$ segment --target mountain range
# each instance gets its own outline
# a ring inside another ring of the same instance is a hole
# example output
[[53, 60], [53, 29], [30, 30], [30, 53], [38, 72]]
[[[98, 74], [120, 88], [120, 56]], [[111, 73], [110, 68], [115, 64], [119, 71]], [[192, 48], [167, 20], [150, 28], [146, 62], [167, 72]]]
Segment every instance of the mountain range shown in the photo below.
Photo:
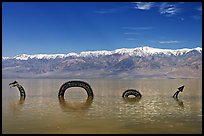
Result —
[[145, 46], [144, 47], [130, 48], [124, 48], [118, 49], [111, 51], [101, 50], [103, 51], [86, 51], [78, 53], [58, 54], [36, 54], [34, 55], [22, 54], [12, 57], [2, 57], [2, 77], [5, 78], [123, 78], [127, 79], [132, 78], [202, 78], [202, 48], [199, 47], [190, 49], [186, 48], [173, 50], [171, 49], [162, 49]]

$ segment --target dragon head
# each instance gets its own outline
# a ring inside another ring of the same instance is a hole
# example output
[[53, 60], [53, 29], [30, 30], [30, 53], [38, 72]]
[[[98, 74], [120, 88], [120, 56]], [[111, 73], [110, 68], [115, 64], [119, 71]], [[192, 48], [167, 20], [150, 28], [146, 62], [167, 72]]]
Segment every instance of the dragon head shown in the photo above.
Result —
[[19, 84], [17, 83], [19, 82], [15, 81], [11, 83], [9, 83], [9, 87], [11, 88], [17, 86]]

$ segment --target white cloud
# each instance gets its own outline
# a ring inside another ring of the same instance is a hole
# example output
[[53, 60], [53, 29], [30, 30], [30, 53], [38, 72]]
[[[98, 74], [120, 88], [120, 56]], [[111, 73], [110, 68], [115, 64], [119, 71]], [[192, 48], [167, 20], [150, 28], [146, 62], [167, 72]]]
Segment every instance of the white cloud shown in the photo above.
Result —
[[184, 41], [171, 40], [169, 41], [159, 41], [160, 44], [169, 44], [182, 43]]
[[131, 41], [135, 41], [139, 39], [131, 38], [126, 38], [126, 40]]
[[202, 6], [201, 6], [197, 8], [197, 10], [202, 12]]
[[149, 30], [153, 28], [151, 27], [123, 27], [123, 29], [134, 30]]
[[196, 20], [201, 20], [202, 18], [202, 4], [201, 6], [196, 8], [196, 9], [198, 12], [198, 14], [193, 15], [192, 18]]
[[136, 3], [135, 8], [137, 9], [144, 10], [148, 10], [152, 8], [154, 4], [154, 2], [133, 2]]
[[95, 11], [94, 12], [94, 13], [105, 14], [112, 13], [116, 13], [124, 11], [128, 8], [130, 7], [128, 6], [120, 6], [122, 7], [111, 8], [103, 9], [99, 9]]
[[184, 22], [184, 18], [180, 18], [182, 22], [183, 20]]
[[198, 15], [193, 15], [192, 18], [196, 20], [201, 20], [202, 18], [202, 16]]
[[200, 16], [202, 16], [202, 6], [201, 6], [197, 8], [197, 12], [198, 11]]
[[112, 13], [116, 11], [113, 9], [101, 9], [93, 12], [101, 14]]
[[134, 32], [126, 32], [123, 34], [128, 35], [140, 35], [140, 33]]
[[176, 5], [169, 4], [165, 2], [166, 3], [162, 3], [159, 8], [160, 15], [161, 14], [165, 14], [164, 15], [170, 16], [174, 15], [178, 13], [178, 7], [177, 9]]

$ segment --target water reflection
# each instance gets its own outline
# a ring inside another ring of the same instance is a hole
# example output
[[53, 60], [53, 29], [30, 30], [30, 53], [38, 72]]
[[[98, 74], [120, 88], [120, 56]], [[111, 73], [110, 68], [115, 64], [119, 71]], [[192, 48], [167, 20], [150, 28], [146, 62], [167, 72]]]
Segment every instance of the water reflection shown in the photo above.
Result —
[[10, 107], [12, 110], [14, 114], [19, 111], [21, 110], [19, 109], [21, 109], [23, 104], [25, 100], [25, 97], [24, 96], [20, 96], [20, 99], [19, 100], [14, 102], [10, 102]]
[[82, 102], [70, 102], [65, 100], [64, 97], [57, 97], [59, 98], [59, 102], [61, 107], [63, 110], [64, 111], [68, 111], [66, 112], [73, 111], [79, 111], [87, 109], [90, 107], [93, 101], [93, 97], [87, 97], [86, 101]]
[[184, 104], [183, 101], [177, 98], [174, 98], [174, 99], [177, 103], [182, 109], [184, 108]]
[[127, 103], [132, 103], [139, 102], [141, 99], [141, 97], [123, 97], [123, 100]]

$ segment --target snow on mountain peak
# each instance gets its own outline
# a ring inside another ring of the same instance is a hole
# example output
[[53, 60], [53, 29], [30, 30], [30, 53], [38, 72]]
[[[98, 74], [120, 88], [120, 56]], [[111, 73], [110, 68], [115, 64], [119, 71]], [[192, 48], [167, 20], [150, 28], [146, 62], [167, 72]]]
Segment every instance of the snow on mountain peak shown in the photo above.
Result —
[[14, 57], [16, 59], [22, 60], [26, 60], [31, 56], [29, 55], [25, 54], [21, 54]]
[[201, 47], [195, 47], [197, 48], [193, 48], [201, 53], [202, 52], [202, 48]]
[[87, 57], [88, 56], [98, 56], [96, 57], [103, 55], [110, 55], [113, 53], [110, 51], [103, 50], [101, 51], [92, 51], [80, 52], [79, 56]]
[[70, 52], [72, 53], [64, 54], [34, 54], [36, 55], [21, 54], [14, 57], [2, 57], [3, 61], [5, 59], [16, 59], [20, 60], [37, 59], [49, 59], [62, 58], [71, 57], [69, 56], [78, 57], [90, 57], [94, 56], [97, 57], [106, 55], [119, 54], [127, 54], [131, 56], [145, 56], [158, 54], [173, 55], [178, 56], [176, 55], [181, 55], [188, 52], [193, 50], [197, 50], [198, 52], [202, 53], [202, 48], [200, 47], [198, 47], [191, 49], [186, 48], [173, 50], [174, 49], [165, 49], [155, 48], [147, 46], [142, 46], [144, 47], [130, 48], [123, 48], [110, 51], [105, 50], [97, 51], [85, 51], [78, 53]]

